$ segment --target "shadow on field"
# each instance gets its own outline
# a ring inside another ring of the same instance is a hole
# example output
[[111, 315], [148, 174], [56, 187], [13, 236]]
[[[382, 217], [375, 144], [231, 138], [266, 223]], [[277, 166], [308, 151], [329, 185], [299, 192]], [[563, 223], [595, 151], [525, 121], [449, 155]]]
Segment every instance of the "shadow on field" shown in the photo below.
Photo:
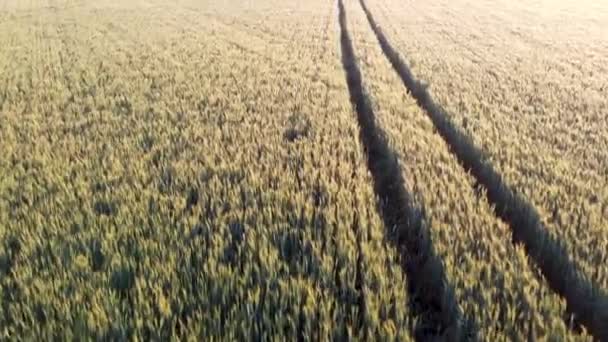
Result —
[[397, 156], [390, 148], [384, 132], [376, 125], [374, 112], [364, 91], [360, 71], [357, 64], [350, 36], [348, 32], [344, 4], [339, 0], [339, 20], [341, 31], [341, 41], [342, 61], [347, 80], [351, 103], [356, 111], [360, 128], [360, 137], [367, 155], [368, 166], [373, 178], [375, 192], [379, 200], [379, 209], [385, 225], [387, 239], [397, 248], [401, 257], [402, 267], [407, 276], [410, 304], [410, 309], [417, 319], [414, 335], [417, 340], [422, 341], [438, 338], [452, 341], [476, 339], [476, 330], [474, 322], [469, 318], [465, 318], [459, 309], [453, 290], [447, 281], [441, 259], [435, 254], [423, 212], [414, 206], [412, 199], [406, 190]]
[[447, 111], [434, 101], [425, 86], [419, 82], [394, 48], [390, 45], [381, 28], [377, 25], [364, 0], [359, 0], [369, 23], [384, 53], [405, 86], [423, 110], [427, 113], [440, 135], [446, 142], [462, 166], [474, 176], [478, 184], [486, 188], [488, 201], [495, 206], [495, 214], [511, 227], [514, 243], [522, 243], [528, 255], [538, 266], [552, 289], [566, 299], [567, 309], [573, 315], [566, 321], [584, 325], [595, 338], [602, 341], [608, 341], [608, 296], [603, 290], [585, 278], [568, 255], [568, 251], [561, 241], [551, 236], [544, 225], [538, 212], [528, 200], [509, 187], [481, 149], [476, 146], [470, 137], [457, 127], [448, 116]]

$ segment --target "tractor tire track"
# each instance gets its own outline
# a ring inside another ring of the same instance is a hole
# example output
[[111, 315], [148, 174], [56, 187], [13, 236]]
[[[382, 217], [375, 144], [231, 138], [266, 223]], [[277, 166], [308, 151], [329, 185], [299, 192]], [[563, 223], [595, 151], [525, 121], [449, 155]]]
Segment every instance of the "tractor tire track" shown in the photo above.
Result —
[[608, 342], [608, 295], [596, 285], [587, 280], [576, 267], [563, 243], [552, 236], [543, 224], [539, 213], [529, 201], [511, 188], [494, 168], [490, 160], [480, 148], [475, 145], [471, 138], [459, 129], [450, 119], [446, 110], [434, 101], [424, 85], [419, 82], [396, 50], [392, 47], [380, 27], [375, 21], [364, 0], [360, 0], [360, 4], [375, 35], [384, 53], [407, 89], [430, 118], [437, 130], [461, 165], [474, 176], [477, 184], [485, 189], [488, 200], [495, 208], [495, 214], [511, 227], [514, 243], [522, 243], [528, 255], [537, 265], [553, 291], [565, 298], [568, 310], [574, 322], [581, 324], [598, 340]]
[[375, 115], [363, 87], [362, 79], [347, 26], [345, 9], [342, 0], [338, 0], [341, 49], [343, 66], [345, 73], [351, 102], [356, 112], [360, 129], [360, 135], [367, 158], [368, 167], [373, 179], [374, 190], [379, 200], [379, 210], [385, 226], [387, 238], [397, 249], [401, 257], [401, 265], [407, 276], [411, 312], [417, 316], [418, 324], [414, 333], [416, 339], [420, 341], [432, 339], [437, 337], [452, 341], [471, 339], [476, 339], [472, 320], [465, 318], [458, 305], [452, 288], [447, 281], [443, 265], [433, 248], [423, 211], [414, 206], [411, 196], [407, 193], [396, 153], [390, 148], [385, 135], [381, 128], [376, 126]]

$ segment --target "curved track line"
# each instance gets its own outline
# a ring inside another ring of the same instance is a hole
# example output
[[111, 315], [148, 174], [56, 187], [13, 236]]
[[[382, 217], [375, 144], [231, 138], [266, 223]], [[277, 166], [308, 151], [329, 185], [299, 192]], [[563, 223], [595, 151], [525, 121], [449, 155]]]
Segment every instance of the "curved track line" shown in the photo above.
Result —
[[352, 105], [356, 111], [360, 130], [360, 135], [367, 157], [367, 164], [373, 179], [375, 192], [379, 200], [379, 209], [385, 225], [388, 240], [397, 248], [402, 259], [402, 268], [406, 274], [410, 296], [410, 308], [417, 317], [418, 323], [414, 333], [416, 340], [426, 341], [437, 337], [452, 341], [468, 339], [475, 339], [476, 334], [473, 321], [464, 317], [458, 305], [452, 288], [446, 279], [443, 265], [433, 248], [428, 227], [424, 219], [424, 213], [414, 206], [410, 195], [406, 190], [396, 153], [390, 148], [383, 130], [376, 126], [375, 115], [363, 87], [361, 75], [347, 27], [345, 10], [342, 0], [338, 0], [342, 61]]

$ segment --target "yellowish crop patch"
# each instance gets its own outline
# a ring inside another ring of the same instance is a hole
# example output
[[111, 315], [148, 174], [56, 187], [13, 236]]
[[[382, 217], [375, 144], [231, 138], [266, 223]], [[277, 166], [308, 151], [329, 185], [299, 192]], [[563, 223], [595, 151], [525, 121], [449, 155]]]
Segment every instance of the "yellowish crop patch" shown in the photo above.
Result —
[[[102, 0], [0, 0], [0, 339], [13, 340], [432, 340], [601, 340], [604, 336], [608, 207], [606, 139], [606, 8], [588, 1], [560, 1], [552, 7], [538, 1], [434, 2], [390, 1], [286, 1]], [[465, 143], [484, 153], [468, 167], [456, 145], [420, 99], [427, 97], [443, 108], [453, 131], [468, 137]], [[513, 214], [489, 190], [478, 165], [488, 166], [526, 206]], [[543, 245], [560, 246], [554, 265], [567, 265], [566, 276], [581, 275], [573, 290], [557, 287]], [[378, 26], [417, 78], [421, 90], [411, 90], [378, 37]], [[532, 226], [520, 213], [530, 207], [539, 218], [539, 230], [527, 229], [521, 239], [517, 225]], [[588, 284], [598, 302], [575, 305], [571, 296]]]

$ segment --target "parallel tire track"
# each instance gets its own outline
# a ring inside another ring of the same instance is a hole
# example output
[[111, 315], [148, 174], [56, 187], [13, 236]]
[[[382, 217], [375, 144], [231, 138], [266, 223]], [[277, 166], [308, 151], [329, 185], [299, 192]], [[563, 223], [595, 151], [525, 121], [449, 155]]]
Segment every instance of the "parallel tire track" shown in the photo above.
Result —
[[357, 64], [351, 39], [347, 27], [345, 10], [342, 0], [338, 0], [342, 61], [346, 76], [351, 102], [357, 113], [361, 139], [367, 155], [367, 164], [373, 179], [375, 193], [380, 200], [379, 207], [387, 232], [388, 238], [400, 252], [402, 263], [402, 267], [407, 276], [410, 299], [410, 308], [417, 317], [419, 322], [415, 332], [416, 339], [421, 341], [439, 337], [452, 341], [475, 338], [474, 324], [461, 313], [454, 295], [454, 291], [447, 282], [442, 262], [433, 249], [429, 234], [429, 230], [423, 218], [424, 214], [414, 206], [409, 195], [406, 191], [396, 153], [389, 147], [385, 134], [376, 124], [373, 110], [363, 88], [361, 74]]
[[488, 201], [495, 206], [495, 214], [511, 226], [514, 243], [522, 243], [531, 260], [537, 264], [553, 291], [565, 298], [569, 312], [573, 315], [574, 321], [585, 326], [594, 337], [602, 341], [608, 341], [608, 295], [596, 285], [587, 280], [574, 264], [562, 242], [552, 237], [542, 222], [539, 213], [529, 201], [509, 187], [492, 165], [489, 159], [480, 148], [475, 145], [471, 138], [456, 126], [449, 117], [446, 110], [434, 101], [425, 87], [418, 81], [395, 49], [391, 46], [380, 27], [375, 21], [364, 0], [359, 0], [372, 29], [384, 53], [408, 90], [416, 100], [419, 106], [428, 114], [439, 133], [446, 142], [462, 166], [474, 176], [478, 184], [486, 188]]

